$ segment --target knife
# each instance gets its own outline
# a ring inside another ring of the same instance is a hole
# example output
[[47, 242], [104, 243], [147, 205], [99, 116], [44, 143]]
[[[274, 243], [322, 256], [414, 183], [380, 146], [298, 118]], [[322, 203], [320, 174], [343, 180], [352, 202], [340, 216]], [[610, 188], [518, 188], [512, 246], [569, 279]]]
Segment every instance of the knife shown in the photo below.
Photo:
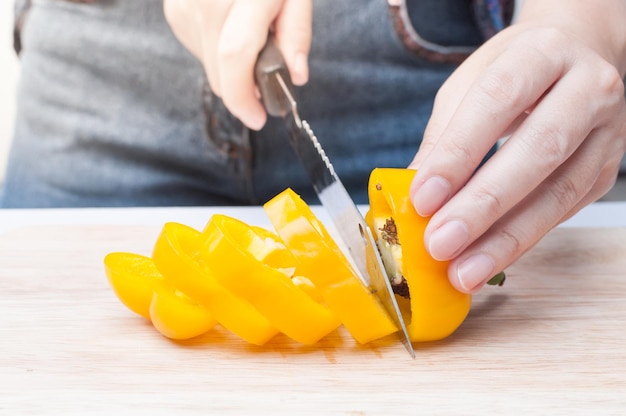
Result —
[[415, 353], [409, 338], [407, 329], [393, 292], [371, 231], [335, 171], [330, 161], [308, 123], [299, 116], [292, 82], [284, 59], [271, 34], [259, 55], [255, 67], [255, 79], [260, 92], [262, 102], [267, 112], [271, 116], [284, 118], [289, 134], [290, 143], [311, 180], [313, 187], [322, 205], [326, 210], [334, 224], [341, 239], [353, 263], [356, 267], [363, 283], [372, 289], [392, 320], [398, 328], [402, 343], [414, 359]]

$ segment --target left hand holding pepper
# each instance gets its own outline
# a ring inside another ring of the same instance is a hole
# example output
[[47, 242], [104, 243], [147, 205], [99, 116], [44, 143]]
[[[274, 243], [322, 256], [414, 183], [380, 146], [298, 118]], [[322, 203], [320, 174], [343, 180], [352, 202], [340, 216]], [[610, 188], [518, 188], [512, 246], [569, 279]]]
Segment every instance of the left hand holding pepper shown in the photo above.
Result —
[[[626, 68], [626, 32], [622, 29], [626, 16], [626, 3], [620, 0], [603, 0], [591, 2], [579, 0], [562, 0], [556, 1], [526, 0], [517, 23], [496, 35], [464, 62], [439, 91], [422, 145], [410, 167], [418, 169], [411, 188], [411, 195], [416, 210], [423, 216], [433, 215], [424, 235], [426, 246], [433, 257], [442, 260], [451, 260], [448, 271], [450, 281], [459, 290], [469, 293], [479, 290], [491, 276], [510, 265], [554, 227], [606, 193], [613, 186], [626, 145], [626, 109], [623, 79]], [[509, 138], [493, 157], [475, 173], [481, 161], [498, 139], [509, 134]]]

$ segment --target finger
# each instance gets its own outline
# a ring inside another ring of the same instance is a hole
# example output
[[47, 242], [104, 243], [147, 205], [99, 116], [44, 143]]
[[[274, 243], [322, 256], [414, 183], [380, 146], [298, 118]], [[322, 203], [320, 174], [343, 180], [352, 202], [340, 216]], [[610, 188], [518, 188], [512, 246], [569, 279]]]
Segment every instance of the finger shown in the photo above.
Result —
[[458, 69], [454, 71], [441, 87], [436, 95], [431, 116], [427, 124], [421, 144], [413, 160], [408, 167], [419, 170], [422, 162], [427, 158], [437, 141], [442, 135], [471, 85], [476, 74], [480, 73], [484, 68], [484, 62], [491, 61], [491, 49], [487, 48], [481, 48], [468, 57]]
[[[466, 183], [489, 150], [519, 116], [539, 99], [544, 92], [562, 75], [567, 57], [548, 56], [541, 50], [528, 43], [513, 46], [499, 56], [471, 86], [426, 160], [421, 165], [414, 179], [413, 192], [413, 200], [416, 210], [422, 215], [427, 216], [432, 214]], [[435, 179], [434, 183], [424, 184], [431, 178]], [[521, 63], [520, 56], [524, 57]]]
[[[446, 260], [454, 257], [486, 231], [501, 217], [535, 189], [571, 156], [598, 123], [610, 123], [615, 114], [620, 114], [624, 99], [617, 100], [612, 93], [604, 94], [602, 89], [610, 90], [611, 79], [620, 75], [606, 75], [606, 81], [600, 81], [601, 66], [581, 63], [568, 72], [552, 89], [551, 93], [542, 100], [527, 119], [502, 147], [451, 200], [432, 217], [425, 232], [425, 241], [432, 256], [440, 260]], [[581, 172], [587, 170], [582, 165]], [[573, 201], [568, 208], [575, 206]], [[611, 158], [610, 153], [604, 160]], [[479, 212], [479, 216], [470, 214]], [[603, 82], [608, 86], [603, 88]]]
[[495, 223], [491, 229], [472, 244], [458, 257], [451, 262], [448, 270], [450, 282], [460, 291], [472, 293], [480, 289], [490, 277], [509, 266], [539, 241], [546, 233], [557, 225], [572, 209], [587, 201], [587, 197], [595, 197], [593, 189], [604, 167], [604, 162], [612, 149], [609, 143], [614, 139], [615, 135], [607, 129], [599, 129], [593, 131], [572, 157], [539, 186], [526, 198]]
[[269, 29], [280, 9], [282, 1], [239, 0], [233, 4], [221, 31], [217, 46], [217, 63], [219, 67], [219, 80], [222, 98], [226, 107], [249, 128], [257, 130], [261, 129], [265, 123], [267, 115], [258, 98], [254, 76], [254, 67], [259, 53], [266, 43]]
[[168, 24], [179, 41], [198, 59], [202, 61], [204, 53], [203, 48], [202, 33], [204, 29], [204, 21], [203, 14], [198, 12], [198, 5], [195, 0], [164, 0], [163, 7], [164, 16]]
[[[450, 97], [440, 91], [435, 100], [433, 115], [428, 123], [421, 143], [419, 149], [411, 163], [407, 168], [419, 170], [422, 162], [428, 158], [436, 143], [436, 138], [440, 137], [446, 126], [449, 119], [454, 111], [445, 112], [438, 109], [444, 107], [448, 109], [456, 108], [460, 102], [461, 90], [457, 89], [457, 93]], [[532, 107], [518, 116], [507, 128], [500, 139], [501, 140], [507, 139], [522, 123], [532, 111]], [[410, 194], [414, 194], [417, 190], [418, 184], [414, 181], [411, 186]], [[439, 98], [443, 96], [447, 98]]]
[[[559, 223], [562, 223], [568, 220], [585, 207], [598, 200], [609, 192], [615, 184], [618, 177], [620, 167], [621, 157], [608, 163], [602, 171], [595, 183], [591, 191], [562, 218]], [[615, 155], [624, 154], [623, 149], [620, 154], [619, 150]]]
[[[187, 3], [190, 10], [189, 16], [200, 15], [202, 21], [200, 29], [195, 34], [199, 39], [201, 46], [201, 58], [212, 92], [221, 98], [220, 68], [217, 55], [218, 43], [224, 22], [228, 15], [233, 2], [221, 0], [216, 1], [212, 0], [190, 0], [183, 3]], [[191, 6], [194, 1], [199, 1], [200, 4]], [[200, 13], [193, 13], [198, 11], [200, 9]]]
[[312, 4], [311, 0], [286, 0], [280, 13], [276, 20], [276, 37], [277, 43], [283, 54], [286, 62], [289, 69], [292, 80], [295, 85], [304, 85], [308, 80], [309, 75], [308, 68], [308, 57], [310, 49], [312, 34]]
[[[433, 104], [433, 110], [426, 126], [422, 140], [417, 153], [407, 168], [421, 170], [421, 165], [430, 155], [457, 108], [464, 94], [467, 87], [457, 90], [456, 93], [449, 94], [449, 80], [438, 91]], [[417, 189], [413, 189], [417, 184], [413, 181], [411, 193], [415, 192]]]

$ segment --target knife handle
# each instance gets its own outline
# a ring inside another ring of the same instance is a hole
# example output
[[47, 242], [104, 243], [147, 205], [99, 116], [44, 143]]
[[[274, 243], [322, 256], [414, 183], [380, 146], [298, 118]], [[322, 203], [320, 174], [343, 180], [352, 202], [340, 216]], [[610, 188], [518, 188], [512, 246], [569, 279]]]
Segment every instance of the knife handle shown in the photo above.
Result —
[[[270, 33], [264, 47], [259, 54], [255, 66], [255, 79], [261, 95], [261, 100], [268, 114], [272, 116], [280, 117], [284, 117], [294, 110], [293, 93], [294, 88], [283, 56], [275, 42], [274, 36]], [[285, 85], [280, 84], [278, 74]], [[288, 91], [283, 90], [285, 86]]]

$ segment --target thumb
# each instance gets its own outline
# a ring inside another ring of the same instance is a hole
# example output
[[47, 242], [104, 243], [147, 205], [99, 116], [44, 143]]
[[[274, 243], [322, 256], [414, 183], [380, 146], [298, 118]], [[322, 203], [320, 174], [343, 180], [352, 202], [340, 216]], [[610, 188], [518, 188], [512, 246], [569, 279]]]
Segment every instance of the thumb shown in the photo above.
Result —
[[312, 0], [285, 0], [283, 7], [275, 22], [276, 38], [277, 43], [283, 54], [291, 76], [292, 80], [295, 85], [303, 85], [307, 83], [309, 78], [308, 57], [310, 49], [312, 34]]

